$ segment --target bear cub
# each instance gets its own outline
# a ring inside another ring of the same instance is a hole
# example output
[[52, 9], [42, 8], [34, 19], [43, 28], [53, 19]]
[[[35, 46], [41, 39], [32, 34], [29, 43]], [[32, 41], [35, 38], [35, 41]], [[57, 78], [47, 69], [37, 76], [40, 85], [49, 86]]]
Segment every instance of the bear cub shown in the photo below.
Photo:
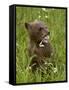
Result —
[[46, 58], [50, 58], [52, 51], [52, 47], [49, 41], [49, 37], [50, 33], [48, 30], [48, 27], [41, 21], [33, 21], [35, 22], [31, 22], [27, 23], [26, 21], [25, 26], [29, 34], [29, 41], [30, 39], [29, 44], [29, 49], [28, 47], [30, 57], [33, 56], [33, 57], [30, 64], [31, 69], [34, 71], [44, 63], [45, 63]]

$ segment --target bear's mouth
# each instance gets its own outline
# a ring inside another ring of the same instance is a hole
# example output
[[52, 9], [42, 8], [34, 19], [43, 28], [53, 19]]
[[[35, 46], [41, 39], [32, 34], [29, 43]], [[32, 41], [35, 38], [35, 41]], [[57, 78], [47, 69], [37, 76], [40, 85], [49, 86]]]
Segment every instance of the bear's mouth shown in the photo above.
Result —
[[43, 44], [48, 43], [49, 39], [49, 35], [48, 35], [44, 37], [39, 44], [39, 47], [44, 47], [45, 45]]

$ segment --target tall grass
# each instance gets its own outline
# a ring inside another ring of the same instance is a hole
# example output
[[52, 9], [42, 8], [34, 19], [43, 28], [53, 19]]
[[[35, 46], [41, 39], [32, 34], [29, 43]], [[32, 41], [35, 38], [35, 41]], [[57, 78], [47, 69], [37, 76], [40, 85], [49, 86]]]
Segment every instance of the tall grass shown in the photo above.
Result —
[[[66, 80], [66, 52], [66, 26], [65, 28], [66, 20], [65, 22], [66, 18], [66, 11], [63, 9], [46, 8], [39, 8], [23, 7], [16, 7], [16, 83], [25, 83], [42, 82], [58, 81], [62, 81]], [[47, 64], [47, 70], [43, 71], [44, 72], [43, 76], [40, 71], [39, 73], [38, 70], [33, 74], [32, 72], [27, 69], [31, 60], [31, 59], [28, 54], [28, 49], [27, 51], [29, 36], [28, 38], [28, 33], [25, 27], [24, 23], [27, 22], [33, 21], [36, 20], [40, 20], [44, 22], [48, 27], [49, 30], [51, 34], [50, 35], [50, 41], [54, 50], [54, 54], [52, 58], [50, 58], [48, 63]]]

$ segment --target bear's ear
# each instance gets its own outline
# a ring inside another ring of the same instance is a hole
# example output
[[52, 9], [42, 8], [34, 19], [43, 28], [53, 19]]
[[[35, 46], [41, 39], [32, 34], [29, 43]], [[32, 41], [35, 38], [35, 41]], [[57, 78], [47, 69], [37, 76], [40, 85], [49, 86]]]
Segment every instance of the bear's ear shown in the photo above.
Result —
[[27, 29], [31, 28], [30, 27], [30, 24], [29, 23], [25, 23], [26, 30]]

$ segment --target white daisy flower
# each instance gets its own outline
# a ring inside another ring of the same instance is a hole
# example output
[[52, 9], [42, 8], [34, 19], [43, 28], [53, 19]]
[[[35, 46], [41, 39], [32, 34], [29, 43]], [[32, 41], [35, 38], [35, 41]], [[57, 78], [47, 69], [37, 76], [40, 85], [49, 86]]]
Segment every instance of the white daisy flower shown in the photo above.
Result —
[[48, 18], [48, 16], [45, 16], [45, 18]]
[[30, 70], [32, 68], [30, 66], [26, 68], [26, 70]]
[[57, 68], [56, 66], [53, 70], [54, 74], [55, 73], [57, 72]]
[[45, 66], [46, 65], [49, 63], [45, 62]]
[[41, 9], [44, 11], [46, 11], [46, 9], [44, 8]]
[[41, 18], [40, 14], [38, 17], [39, 18]]
[[19, 46], [18, 42], [17, 44], [16, 42], [16, 46]]

